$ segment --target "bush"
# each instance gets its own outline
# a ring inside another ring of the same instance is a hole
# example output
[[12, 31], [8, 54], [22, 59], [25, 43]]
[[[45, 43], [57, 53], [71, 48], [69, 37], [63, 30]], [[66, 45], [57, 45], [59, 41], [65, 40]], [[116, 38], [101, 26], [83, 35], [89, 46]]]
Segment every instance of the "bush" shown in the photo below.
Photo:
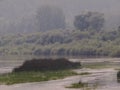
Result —
[[117, 81], [120, 82], [120, 71], [118, 71], [117, 74]]
[[36, 59], [25, 61], [22, 66], [19, 67], [14, 69], [13, 72], [29, 71], [46, 71], [59, 70], [70, 69], [77, 68], [81, 66], [79, 62], [70, 62], [69, 60], [62, 58], [60, 59]]

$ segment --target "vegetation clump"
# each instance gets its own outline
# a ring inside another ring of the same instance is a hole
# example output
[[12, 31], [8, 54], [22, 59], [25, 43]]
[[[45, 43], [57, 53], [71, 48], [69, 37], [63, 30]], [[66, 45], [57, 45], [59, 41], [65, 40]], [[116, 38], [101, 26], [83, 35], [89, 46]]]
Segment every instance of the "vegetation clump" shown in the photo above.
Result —
[[81, 31], [79, 30], [54, 30], [52, 31], [40, 32], [36, 33], [26, 34], [9, 35], [3, 36], [1, 34], [0, 39], [0, 55], [21, 55], [25, 55], [42, 56], [65, 56], [69, 57], [70, 56], [89, 57], [110, 57], [108, 56], [115, 57], [120, 57], [120, 33], [118, 30], [108, 31], [95, 32], [94, 30]]
[[81, 66], [79, 62], [70, 62], [68, 59], [62, 58], [58, 59], [36, 59], [25, 61], [20, 67], [14, 68], [13, 72], [11, 73], [6, 74], [2, 75], [0, 75], [0, 84], [6, 84], [8, 85], [21, 83], [34, 82], [46, 81], [51, 80], [61, 79], [67, 77], [67, 76], [80, 75], [75, 72], [71, 70], [68, 69], [72, 69], [77, 68]]
[[81, 62], [71, 62], [68, 60], [64, 58], [59, 58], [61, 59], [37, 59], [29, 60], [24, 62], [22, 66], [21, 64], [21, 66], [14, 69], [13, 72], [30, 71], [52, 71], [59, 70], [72, 69], [77, 68], [81, 66], [80, 63]]
[[80, 75], [89, 75], [93, 73], [88, 72], [82, 72], [84, 73], [80, 73]]
[[120, 82], [120, 71], [118, 71], [117, 74], [117, 81]]
[[78, 82], [80, 83], [75, 83], [68, 87], [66, 88], [83, 88], [88, 86], [88, 84], [86, 83]]
[[56, 71], [48, 71], [44, 72], [36, 71], [38, 72], [33, 71], [29, 72], [31, 71], [27, 72], [13, 72], [8, 74], [2, 75], [0, 75], [0, 84], [4, 84], [9, 85], [23, 83], [34, 82], [38, 82], [51, 80], [62, 79], [68, 76], [78, 75], [78, 74], [72, 71], [68, 70], [60, 70]]

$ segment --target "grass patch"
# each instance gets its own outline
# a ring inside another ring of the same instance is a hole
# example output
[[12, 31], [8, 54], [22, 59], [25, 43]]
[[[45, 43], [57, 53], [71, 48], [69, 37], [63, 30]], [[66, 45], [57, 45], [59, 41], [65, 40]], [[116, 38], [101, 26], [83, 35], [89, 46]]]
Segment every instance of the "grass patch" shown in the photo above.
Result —
[[84, 72], [79, 74], [80, 75], [86, 75], [93, 74], [88, 72]]
[[81, 88], [83, 90], [96, 90], [98, 86], [98, 84], [97, 83], [93, 84], [91, 84], [91, 85], [87, 83], [79, 82], [80, 83], [75, 83], [70, 86], [66, 87], [67, 88], [72, 88], [77, 89]]
[[83, 88], [88, 86], [88, 84], [86, 83], [78, 82], [80, 83], [75, 83], [70, 86], [66, 87], [69, 88]]
[[35, 71], [27, 72], [16, 72], [3, 75], [0, 75], [0, 84], [4, 84], [9, 85], [22, 83], [33, 82], [37, 82], [44, 81], [53, 80], [60, 79], [64, 78], [68, 76], [78, 75], [78, 74], [72, 71], [68, 70], [62, 70], [64, 71], [60, 70], [62, 71], [53, 71], [39, 72], [33, 72]]

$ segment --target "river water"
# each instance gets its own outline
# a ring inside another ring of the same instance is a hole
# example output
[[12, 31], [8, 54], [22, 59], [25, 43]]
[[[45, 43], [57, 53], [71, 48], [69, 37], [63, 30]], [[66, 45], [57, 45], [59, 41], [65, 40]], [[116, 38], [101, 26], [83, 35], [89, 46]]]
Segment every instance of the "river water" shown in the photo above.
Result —
[[[114, 69], [116, 68], [110, 67], [110, 68], [94, 69], [90, 69], [84, 68], [86, 69], [74, 70], [77, 71], [79, 73], [85, 72], [89, 72], [93, 74], [82, 76], [77, 76], [68, 78], [61, 80], [55, 80], [46, 82], [34, 83], [21, 84], [8, 86], [4, 85], [0, 85], [0, 90], [26, 90], [24, 89], [29, 90], [50, 90], [48, 89], [55, 90], [69, 90], [68, 88], [64, 88], [67, 86], [73, 83], [76, 83], [80, 81], [89, 83], [89, 87], [94, 88], [94, 90], [120, 90], [120, 83], [117, 82], [117, 70]], [[24, 61], [10, 60], [4, 60], [0, 61], [0, 74], [5, 73], [11, 72], [14, 67], [20, 66], [23, 62]], [[113, 62], [117, 64], [115, 65], [119, 65], [117, 61], [115, 61]], [[69, 89], [72, 90], [77, 90], [75, 89]], [[84, 61], [83, 59], [82, 61]]]

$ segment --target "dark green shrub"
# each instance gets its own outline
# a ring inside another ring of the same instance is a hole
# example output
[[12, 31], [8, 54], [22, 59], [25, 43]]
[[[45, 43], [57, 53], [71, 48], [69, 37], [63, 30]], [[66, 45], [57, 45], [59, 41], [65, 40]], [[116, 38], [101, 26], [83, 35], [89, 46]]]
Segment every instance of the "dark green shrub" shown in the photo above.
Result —
[[118, 71], [117, 74], [117, 81], [120, 82], [120, 71]]
[[14, 69], [13, 72], [29, 71], [44, 71], [59, 70], [70, 69], [77, 68], [81, 66], [80, 63], [81, 62], [71, 62], [67, 59], [62, 58], [60, 59], [36, 59], [25, 61], [22, 66], [19, 67]]

